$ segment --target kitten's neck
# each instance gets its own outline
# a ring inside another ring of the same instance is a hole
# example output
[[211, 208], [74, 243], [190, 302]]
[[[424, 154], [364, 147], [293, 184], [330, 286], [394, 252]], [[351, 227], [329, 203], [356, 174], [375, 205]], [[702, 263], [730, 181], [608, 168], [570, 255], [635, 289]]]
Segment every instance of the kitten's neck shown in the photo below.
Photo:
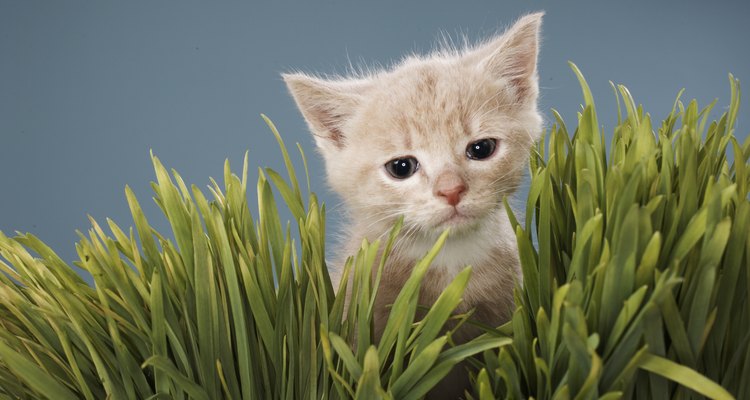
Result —
[[[497, 209], [475, 226], [470, 229], [456, 230], [450, 233], [448, 238], [432, 264], [431, 270], [450, 276], [454, 276], [469, 264], [476, 268], [507, 255], [515, 260], [517, 251], [514, 231], [509, 221], [504, 209]], [[390, 258], [412, 265], [425, 256], [428, 251], [432, 248], [440, 235], [440, 231], [433, 234], [415, 233], [407, 231], [401, 233], [394, 247]], [[382, 233], [365, 232], [355, 229], [352, 239], [358, 246], [363, 237], [371, 241], [383, 236]]]

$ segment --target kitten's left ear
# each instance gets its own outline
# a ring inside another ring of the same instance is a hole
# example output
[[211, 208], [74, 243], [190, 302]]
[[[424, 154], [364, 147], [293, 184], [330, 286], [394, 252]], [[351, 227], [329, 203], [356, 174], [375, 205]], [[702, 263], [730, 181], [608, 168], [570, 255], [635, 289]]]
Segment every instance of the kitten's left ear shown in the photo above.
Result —
[[544, 12], [539, 12], [522, 17], [502, 35], [492, 40], [488, 43], [474, 50], [470, 56], [474, 56], [474, 62], [478, 62], [480, 67], [497, 78], [506, 80], [514, 90], [518, 101], [522, 102], [535, 101], [538, 92], [537, 60], [538, 56], [540, 29]]

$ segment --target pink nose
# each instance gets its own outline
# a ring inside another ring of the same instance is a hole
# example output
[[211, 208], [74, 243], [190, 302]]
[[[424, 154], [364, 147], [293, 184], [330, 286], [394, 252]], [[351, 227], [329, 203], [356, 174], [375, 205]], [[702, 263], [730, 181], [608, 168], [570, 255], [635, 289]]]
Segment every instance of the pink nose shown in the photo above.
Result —
[[448, 188], [440, 189], [437, 191], [437, 195], [445, 198], [448, 204], [452, 206], [456, 206], [460, 201], [461, 196], [463, 192], [465, 192], [466, 188], [465, 183], [461, 182], [455, 186]]

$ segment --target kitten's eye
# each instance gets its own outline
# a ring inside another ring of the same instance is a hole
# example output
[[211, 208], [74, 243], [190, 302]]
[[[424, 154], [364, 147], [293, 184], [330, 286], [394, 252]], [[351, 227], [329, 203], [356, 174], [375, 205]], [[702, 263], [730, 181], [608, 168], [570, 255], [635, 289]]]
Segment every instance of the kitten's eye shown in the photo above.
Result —
[[399, 179], [405, 179], [413, 175], [417, 171], [419, 167], [419, 163], [416, 158], [412, 157], [406, 157], [404, 158], [400, 158], [394, 159], [386, 163], [385, 166], [386, 171], [394, 178]]
[[493, 155], [495, 151], [496, 147], [497, 141], [496, 139], [486, 138], [488, 139], [482, 139], [472, 143], [467, 146], [466, 153], [467, 157], [473, 160], [482, 160], [487, 158]]

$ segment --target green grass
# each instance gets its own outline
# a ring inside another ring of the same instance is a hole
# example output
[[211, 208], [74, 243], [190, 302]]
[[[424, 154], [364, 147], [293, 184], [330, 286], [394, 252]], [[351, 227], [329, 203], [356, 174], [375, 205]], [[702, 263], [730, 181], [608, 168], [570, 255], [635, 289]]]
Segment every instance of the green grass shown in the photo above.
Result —
[[[622, 86], [612, 87], [623, 108], [609, 146], [605, 144], [589, 89], [575, 66], [586, 100], [571, 136], [560, 116], [530, 160], [531, 181], [526, 220], [514, 221], [526, 285], [516, 291], [517, 309], [511, 322], [459, 347], [440, 328], [450, 318], [467, 319], [468, 315], [452, 315], [472, 274], [469, 267], [458, 275], [423, 319], [416, 318], [418, 286], [446, 236], [420, 262], [394, 304], [381, 342], [372, 344], [372, 307], [383, 266], [375, 257], [382, 246], [387, 254], [399, 229], [397, 225], [385, 243], [363, 243], [360, 252], [346, 263], [343, 282], [351, 282], [352, 288], [333, 288], [325, 264], [325, 207], [309, 189], [304, 194], [280, 135], [267, 119], [278, 140], [287, 170], [287, 178], [270, 169], [259, 170], [253, 212], [248, 203], [248, 159], [237, 177], [226, 163], [223, 186], [213, 181], [207, 193], [184, 183], [177, 172], [168, 170], [154, 157], [156, 201], [173, 229], [167, 236], [153, 230], [131, 190], [125, 189], [135, 228], [123, 229], [111, 221], [93, 224], [76, 246], [80, 260], [76, 264], [93, 275], [91, 287], [39, 239], [29, 234], [0, 237], [0, 399], [133, 399], [154, 398], [207, 399], [420, 398], [458, 363], [470, 357], [476, 379], [471, 398], [701, 398], [750, 398], [750, 214], [750, 140], [739, 144], [732, 134], [739, 106], [739, 83], [730, 77], [731, 105], [718, 121], [708, 122], [710, 109], [676, 101], [673, 112], [657, 126]], [[295, 219], [292, 223], [281, 223], [275, 198], [281, 198]], [[340, 293], [351, 289], [353, 303], [346, 309]]]
[[[583, 89], [585, 105], [578, 117], [578, 129], [570, 136], [560, 115], [531, 162], [531, 182], [526, 221], [515, 223], [526, 287], [516, 293], [517, 310], [512, 320], [513, 345], [484, 354], [485, 368], [478, 376], [477, 397], [594, 398], [689, 398], [698, 396], [691, 389], [712, 398], [750, 398], [749, 298], [750, 268], [750, 214], [748, 162], [750, 155], [750, 139], [742, 145], [732, 136], [740, 98], [738, 81], [730, 76], [731, 98], [729, 108], [718, 121], [707, 123], [713, 104], [700, 110], [694, 100], [686, 106], [677, 99], [671, 114], [659, 125], [653, 127], [650, 116], [637, 106], [624, 86], [612, 87], [626, 112], [618, 110], [618, 123], [607, 153], [591, 93], [577, 68], [573, 66]], [[734, 163], [726, 161], [729, 150], [734, 153]]]

